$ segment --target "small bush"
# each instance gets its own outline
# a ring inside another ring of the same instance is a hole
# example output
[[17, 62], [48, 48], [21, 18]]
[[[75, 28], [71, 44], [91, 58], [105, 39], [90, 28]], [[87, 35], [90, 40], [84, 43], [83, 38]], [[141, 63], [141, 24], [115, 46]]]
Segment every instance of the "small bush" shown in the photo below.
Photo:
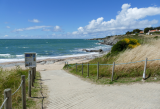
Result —
[[153, 37], [156, 39], [158, 39], [158, 36]]
[[140, 42], [139, 44], [137, 39], [130, 39], [126, 38], [122, 40], [121, 40], [115, 44], [112, 48], [111, 53], [118, 53], [122, 51], [128, 49], [126, 48], [130, 48], [131, 49], [136, 47], [140, 45]]

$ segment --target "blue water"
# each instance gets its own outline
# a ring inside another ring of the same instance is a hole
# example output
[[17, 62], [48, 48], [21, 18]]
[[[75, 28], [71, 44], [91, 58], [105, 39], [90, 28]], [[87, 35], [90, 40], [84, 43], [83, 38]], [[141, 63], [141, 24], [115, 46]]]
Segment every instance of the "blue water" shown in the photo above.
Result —
[[64, 57], [76, 55], [78, 54], [79, 55], [89, 54], [89, 52], [81, 51], [84, 49], [90, 49], [88, 50], [95, 49], [101, 49], [105, 51], [110, 50], [110, 47], [112, 46], [105, 45], [101, 45], [97, 43], [100, 41], [94, 40], [75, 39], [1, 39], [0, 42], [0, 63], [5, 62], [9, 62], [17, 60], [23, 60], [24, 58], [24, 52], [36, 52], [37, 54], [37, 59], [58, 57], [62, 56]]

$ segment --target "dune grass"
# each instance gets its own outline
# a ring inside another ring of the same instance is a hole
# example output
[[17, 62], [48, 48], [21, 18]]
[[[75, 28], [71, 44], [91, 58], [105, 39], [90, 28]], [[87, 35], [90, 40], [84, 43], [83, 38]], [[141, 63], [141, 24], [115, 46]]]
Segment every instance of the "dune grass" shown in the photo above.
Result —
[[[0, 107], [4, 100], [4, 90], [8, 88], [12, 89], [11, 90], [11, 93], [14, 93], [19, 86], [21, 82], [21, 75], [25, 75], [26, 80], [27, 78], [28, 78], [28, 70], [30, 69], [22, 70], [18, 65], [16, 69], [6, 70], [5, 71], [2, 67], [0, 70]], [[21, 87], [12, 97], [12, 108], [15, 109], [22, 109], [22, 101], [21, 96], [22, 98], [21, 91]], [[30, 98], [28, 98], [28, 81], [27, 79], [26, 81], [26, 102], [27, 108], [33, 109], [37, 109], [34, 107], [38, 107], [36, 105], [37, 102], [40, 102], [34, 99]], [[32, 96], [36, 96], [38, 95], [40, 90], [40, 86], [38, 82], [37, 82], [39, 77], [40, 79], [40, 75], [37, 71], [36, 76], [35, 82], [34, 86], [36, 87], [32, 87]]]
[[[160, 46], [159, 39], [139, 37], [137, 36], [125, 36], [122, 38], [134, 38], [140, 41], [141, 45], [133, 49], [128, 49], [115, 55], [106, 55], [102, 57], [98, 58], [95, 59], [89, 62], [91, 64], [97, 64], [98, 61], [101, 64], [112, 64], [114, 61], [116, 64], [121, 63], [126, 63], [138, 61], [144, 60], [146, 59], [144, 58], [148, 58], [148, 60], [156, 59], [160, 59]], [[90, 73], [89, 79], [97, 83], [104, 84], [121, 83], [125, 83], [140, 82], [142, 79], [143, 72], [144, 68], [144, 64], [145, 62], [143, 61], [143, 62], [128, 64], [120, 65], [116, 65], [115, 67], [114, 76], [114, 80], [112, 83], [111, 81], [112, 65], [100, 65], [99, 68], [99, 78], [97, 81], [97, 65], [90, 65], [89, 68], [89, 75]], [[147, 63], [147, 67], [146, 74], [147, 80], [145, 81], [158, 81], [160, 80], [159, 75], [160, 77], [160, 60], [156, 60], [158, 61], [148, 61]], [[78, 65], [77, 69], [77, 73], [75, 66], [73, 67], [69, 67], [69, 72], [70, 72], [76, 75], [79, 75], [85, 78], [87, 77], [87, 65], [84, 65], [83, 68], [83, 76], [82, 73], [82, 65]], [[83, 63], [86, 64], [88, 63]]]

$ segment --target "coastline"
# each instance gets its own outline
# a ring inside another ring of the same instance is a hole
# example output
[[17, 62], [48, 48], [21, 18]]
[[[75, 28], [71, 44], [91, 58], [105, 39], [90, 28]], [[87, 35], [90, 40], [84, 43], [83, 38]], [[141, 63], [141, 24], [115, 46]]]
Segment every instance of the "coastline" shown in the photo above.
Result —
[[[91, 60], [95, 59], [96, 57], [100, 57], [108, 53], [110, 51], [107, 51], [103, 53], [95, 53], [94, 55], [94, 53], [83, 55], [72, 55], [67, 57], [63, 56], [58, 58], [53, 57], [51, 58], [42, 59], [38, 59], [36, 63], [37, 63], [37, 65], [36, 70], [39, 71], [53, 70], [57, 70], [62, 69], [65, 64], [65, 62], [68, 62], [70, 64], [76, 63], [89, 62]], [[15, 66], [19, 66], [23, 69], [26, 69], [24, 63], [24, 61], [17, 61], [13, 62], [10, 62], [0, 63], [0, 65], [3, 69], [7, 70], [14, 69], [17, 67]]]

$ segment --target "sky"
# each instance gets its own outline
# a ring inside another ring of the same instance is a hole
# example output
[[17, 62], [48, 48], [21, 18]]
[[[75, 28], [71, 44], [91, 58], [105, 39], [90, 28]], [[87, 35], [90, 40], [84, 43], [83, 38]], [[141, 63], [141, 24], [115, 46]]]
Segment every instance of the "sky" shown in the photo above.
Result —
[[128, 31], [132, 31], [134, 29], [140, 29], [142, 30], [147, 27], [156, 27], [160, 26], [160, 0], [0, 0], [0, 39], [81, 39], [100, 38], [105, 37], [111, 35], [119, 35], [124, 34]]

